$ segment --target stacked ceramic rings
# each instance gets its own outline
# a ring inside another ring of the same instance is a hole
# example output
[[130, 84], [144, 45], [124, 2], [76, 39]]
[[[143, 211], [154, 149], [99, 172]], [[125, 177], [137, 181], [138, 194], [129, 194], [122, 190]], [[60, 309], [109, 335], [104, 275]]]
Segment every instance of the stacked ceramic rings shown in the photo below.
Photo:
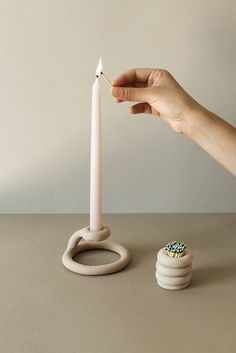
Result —
[[178, 243], [175, 241], [169, 243], [157, 253], [156, 274], [157, 282], [159, 286], [165, 289], [172, 290], [177, 290], [182, 289], [186, 287], [190, 284], [192, 276], [192, 262], [193, 258], [192, 253], [189, 249], [186, 249], [186, 245], [182, 243]]

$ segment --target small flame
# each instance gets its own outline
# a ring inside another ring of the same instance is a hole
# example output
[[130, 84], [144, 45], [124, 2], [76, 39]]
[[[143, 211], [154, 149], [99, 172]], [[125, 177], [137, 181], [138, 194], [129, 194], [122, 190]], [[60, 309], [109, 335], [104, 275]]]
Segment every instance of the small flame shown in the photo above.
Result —
[[99, 77], [100, 76], [102, 71], [103, 71], [102, 58], [100, 58], [98, 64], [96, 71], [96, 76]]

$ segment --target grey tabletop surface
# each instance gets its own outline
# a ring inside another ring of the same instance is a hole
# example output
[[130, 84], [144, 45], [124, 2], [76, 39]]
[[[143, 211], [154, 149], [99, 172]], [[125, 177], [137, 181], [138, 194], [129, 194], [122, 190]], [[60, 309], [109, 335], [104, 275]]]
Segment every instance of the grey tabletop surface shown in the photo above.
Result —
[[[206, 353], [234, 353], [236, 349], [236, 214], [128, 214], [104, 215], [104, 221], [112, 230], [111, 239], [126, 246], [130, 251], [132, 259], [128, 267], [121, 272], [104, 276], [84, 276], [75, 274], [62, 267], [61, 258], [71, 234], [76, 230], [88, 225], [88, 215], [77, 215], [0, 215], [0, 261], [1, 288], [0, 293], [0, 352], [7, 353], [109, 353], [118, 353], [123, 352], [134, 353], [181, 353]], [[185, 241], [194, 254], [192, 285], [188, 288], [178, 291], [167, 291], [157, 286], [155, 275], [156, 252], [170, 240]], [[111, 252], [94, 250], [79, 255], [80, 261], [85, 264], [100, 264], [115, 260], [118, 256]]]

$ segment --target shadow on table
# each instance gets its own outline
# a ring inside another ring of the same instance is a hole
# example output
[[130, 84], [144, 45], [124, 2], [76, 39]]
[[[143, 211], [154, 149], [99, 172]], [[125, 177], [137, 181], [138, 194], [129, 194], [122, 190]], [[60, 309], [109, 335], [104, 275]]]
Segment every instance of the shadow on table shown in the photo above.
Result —
[[192, 287], [196, 286], [202, 286], [213, 283], [220, 282], [224, 282], [230, 280], [236, 280], [236, 263], [232, 263], [234, 264], [224, 264], [215, 266], [205, 267], [194, 269], [193, 268], [193, 272]]

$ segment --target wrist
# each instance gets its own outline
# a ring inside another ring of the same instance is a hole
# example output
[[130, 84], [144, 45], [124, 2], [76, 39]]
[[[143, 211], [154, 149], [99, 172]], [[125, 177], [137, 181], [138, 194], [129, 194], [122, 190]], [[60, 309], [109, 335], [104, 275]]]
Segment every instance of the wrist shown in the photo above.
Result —
[[203, 130], [207, 130], [213, 119], [214, 118], [210, 115], [214, 115], [195, 101], [191, 106], [187, 107], [184, 113], [183, 122], [184, 120], [184, 129], [183, 134], [188, 137], [196, 141], [197, 140], [199, 135], [205, 132]]

